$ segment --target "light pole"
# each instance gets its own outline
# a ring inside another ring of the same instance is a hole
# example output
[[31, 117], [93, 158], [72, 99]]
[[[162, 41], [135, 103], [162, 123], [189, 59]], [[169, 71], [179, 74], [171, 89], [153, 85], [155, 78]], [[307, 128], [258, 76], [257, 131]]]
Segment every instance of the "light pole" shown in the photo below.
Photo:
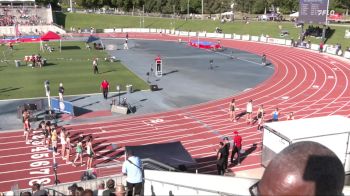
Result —
[[117, 84], [116, 89], [118, 92], [118, 105], [120, 105], [120, 86], [118, 85]]
[[202, 21], [204, 18], [204, 0], [201, 1], [202, 7]]
[[46, 95], [48, 99], [49, 114], [51, 114], [51, 109], [50, 94], [50, 82], [51, 81], [47, 80], [44, 82], [44, 86], [46, 94]]
[[187, 17], [189, 17], [189, 0], [188, 0], [187, 5]]
[[72, 0], [70, 0], [70, 12], [73, 13], [73, 7]]

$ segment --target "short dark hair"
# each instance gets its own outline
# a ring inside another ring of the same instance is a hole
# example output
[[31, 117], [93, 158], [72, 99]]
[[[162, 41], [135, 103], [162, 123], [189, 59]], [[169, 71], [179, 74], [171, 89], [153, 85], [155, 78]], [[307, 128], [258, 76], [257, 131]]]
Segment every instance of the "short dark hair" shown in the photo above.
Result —
[[130, 150], [127, 150], [126, 154], [127, 152], [127, 156], [133, 156], [134, 154], [133, 150], [129, 149]]
[[115, 187], [115, 181], [113, 179], [109, 179], [106, 184], [108, 189], [111, 189]]
[[87, 189], [83, 191], [82, 196], [93, 196], [93, 191], [91, 189]]
[[36, 183], [35, 183], [31, 186], [37, 190], [40, 190], [40, 184]]

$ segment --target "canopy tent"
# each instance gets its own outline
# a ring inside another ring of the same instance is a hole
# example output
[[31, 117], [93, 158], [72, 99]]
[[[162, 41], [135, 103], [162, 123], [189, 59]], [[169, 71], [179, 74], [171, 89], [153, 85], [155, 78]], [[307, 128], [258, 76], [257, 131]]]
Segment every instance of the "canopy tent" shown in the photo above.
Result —
[[95, 36], [90, 35], [87, 40], [86, 43], [89, 43], [94, 42], [100, 40], [100, 38]]
[[99, 37], [90, 35], [87, 40], [86, 42], [87, 44], [90, 43], [97, 41], [100, 41], [100, 43], [104, 51], [104, 47], [105, 48], [103, 43], [101, 39]]
[[297, 18], [299, 17], [299, 12], [295, 12], [295, 13], [289, 15], [290, 17]]
[[58, 34], [51, 31], [48, 31], [48, 32], [40, 37], [40, 50], [44, 50], [43, 45], [43, 41], [59, 40], [60, 42], [60, 53], [61, 51], [61, 36], [58, 35]]

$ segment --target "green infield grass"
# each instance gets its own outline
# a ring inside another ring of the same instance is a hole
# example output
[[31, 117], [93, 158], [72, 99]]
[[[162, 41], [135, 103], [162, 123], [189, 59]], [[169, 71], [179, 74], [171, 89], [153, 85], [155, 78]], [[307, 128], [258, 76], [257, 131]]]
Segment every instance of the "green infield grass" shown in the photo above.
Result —
[[[253, 21], [248, 24], [246, 24], [241, 21], [236, 21], [232, 23], [220, 23], [219, 21], [207, 20], [193, 20], [171, 19], [165, 18], [145, 17], [144, 24], [144, 28], [155, 28], [174, 29], [186, 31], [199, 31], [214, 32], [216, 27], [220, 27], [223, 31], [223, 33], [230, 33], [256, 35], [254, 36], [267, 35], [276, 38], [280, 37], [282, 29], [289, 32], [289, 36], [283, 37], [289, 39], [298, 39], [300, 31], [300, 28], [295, 27], [294, 23], [290, 22], [272, 22], [260, 21], [262, 22]], [[118, 16], [114, 15], [92, 14], [70, 13], [61, 13], [57, 15], [58, 23], [63, 24], [68, 31], [71, 27], [80, 28], [88, 28], [93, 27], [97, 29], [110, 28], [139, 28], [142, 17], [136, 16]], [[350, 29], [350, 26], [335, 25], [330, 27], [334, 30], [332, 34], [326, 42], [328, 44], [342, 43], [343, 48], [350, 46], [350, 39], [344, 39], [346, 29]], [[319, 44], [321, 40], [310, 37], [310, 42]]]
[[[105, 62], [104, 59], [107, 55], [106, 51], [89, 50], [85, 48], [85, 43], [81, 42], [62, 42], [62, 52], [57, 51], [51, 52], [40, 52], [39, 47], [39, 43], [26, 43], [16, 44], [13, 51], [9, 50], [7, 46], [0, 46], [0, 99], [26, 98], [37, 97], [41, 97], [45, 96], [44, 83], [45, 79], [50, 81], [51, 93], [54, 96], [58, 96], [58, 86], [61, 81], [65, 88], [65, 95], [72, 95], [94, 93], [100, 92], [100, 84], [103, 79], [107, 79], [110, 84], [111, 91], [115, 91], [117, 83], [121, 86], [121, 90], [125, 90], [126, 84], [132, 84], [134, 89], [144, 90], [149, 88], [146, 82], [141, 79], [125, 67], [119, 62]], [[34, 68], [25, 65], [24, 56], [34, 54], [40, 54], [43, 58], [47, 59], [47, 65], [41, 68]], [[93, 74], [92, 61], [93, 58], [99, 58], [99, 70], [100, 74]], [[56, 49], [60, 47], [58, 42], [49, 42], [48, 44]], [[14, 60], [21, 60], [21, 66], [16, 68]]]

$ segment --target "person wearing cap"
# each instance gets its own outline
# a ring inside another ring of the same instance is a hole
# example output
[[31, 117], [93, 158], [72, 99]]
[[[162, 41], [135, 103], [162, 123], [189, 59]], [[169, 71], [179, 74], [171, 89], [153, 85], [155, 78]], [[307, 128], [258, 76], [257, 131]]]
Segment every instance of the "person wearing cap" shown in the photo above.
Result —
[[99, 196], [102, 195], [105, 190], [105, 185], [104, 181], [99, 181], [97, 189], [93, 191], [93, 195], [95, 196]]
[[115, 196], [115, 190], [116, 192], [115, 187], [115, 181], [111, 179], [109, 179], [106, 184], [107, 188], [107, 190], [104, 190], [102, 195], [105, 196]]
[[127, 176], [126, 179], [127, 183], [128, 195], [133, 195], [133, 189], [135, 189], [134, 191], [135, 195], [141, 195], [142, 186], [143, 180], [142, 162], [140, 158], [136, 156], [135, 157], [133, 153], [130, 149], [127, 153], [127, 158], [122, 167], [122, 173]]
[[59, 100], [62, 102], [63, 102], [64, 88], [62, 83], [59, 84], [59, 90], [58, 88], [59, 94], [58, 92], [59, 96]]
[[234, 131], [234, 139], [233, 148], [231, 156], [231, 165], [234, 162], [235, 158], [234, 159], [236, 152], [237, 154], [237, 164], [240, 165], [241, 157], [241, 153], [240, 153], [242, 146], [242, 138], [239, 134], [238, 131]]

